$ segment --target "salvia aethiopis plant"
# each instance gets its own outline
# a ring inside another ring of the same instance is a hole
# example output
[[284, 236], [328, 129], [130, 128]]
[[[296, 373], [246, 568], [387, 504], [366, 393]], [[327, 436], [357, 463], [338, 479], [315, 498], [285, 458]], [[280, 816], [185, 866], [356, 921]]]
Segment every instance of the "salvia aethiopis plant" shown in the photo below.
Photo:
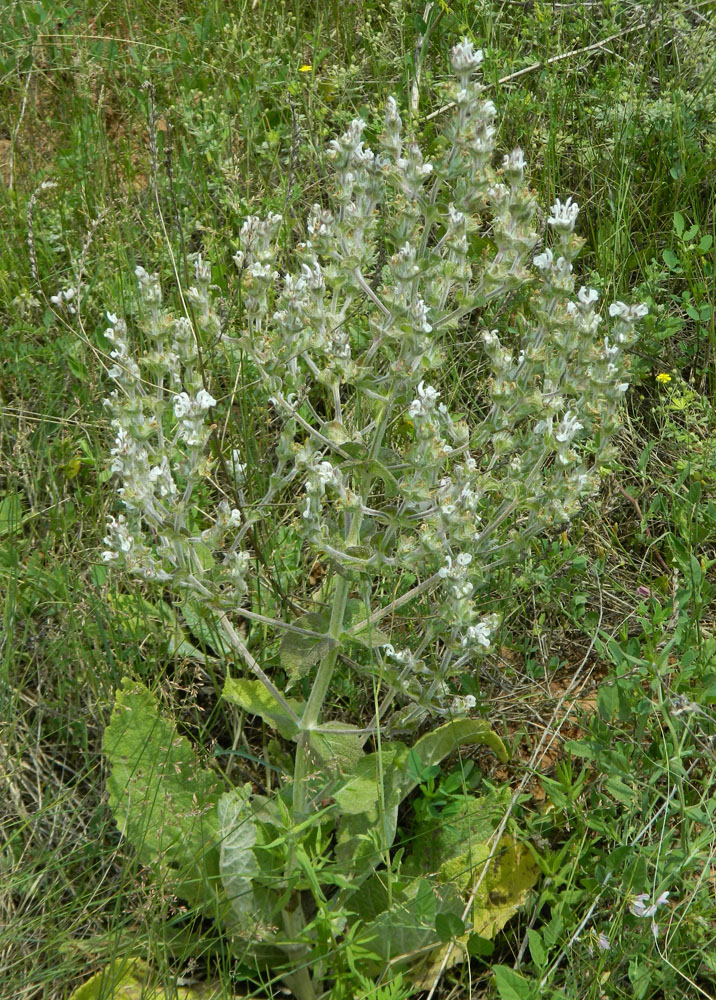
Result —
[[[157, 587], [205, 624], [226, 664], [225, 697], [278, 732], [281, 761], [292, 747], [292, 769], [274, 793], [228, 784], [219, 773], [202, 768], [189, 744], [161, 716], [147, 688], [126, 680], [106, 737], [112, 804], [125, 834], [177, 894], [221, 921], [243, 960], [276, 971], [302, 1000], [319, 996], [351, 948], [373, 971], [419, 963], [423, 975], [439, 958], [446, 926], [456, 928], [452, 955], [464, 955], [470, 935], [492, 936], [522, 903], [536, 872], [520, 845], [503, 835], [498, 859], [486, 846], [497, 826], [496, 800], [465, 798], [450, 836], [415, 833], [414, 850], [399, 862], [392, 853], [399, 805], [428, 769], [462, 744], [481, 742], [504, 754], [500, 739], [475, 715], [476, 701], [460, 684], [490, 647], [499, 620], [484, 607], [497, 571], [519, 562], [533, 538], [564, 526], [598, 488], [628, 385], [628, 350], [645, 307], [613, 302], [605, 324], [594, 288], [576, 287], [573, 267], [583, 242], [575, 232], [578, 204], [557, 199], [548, 214], [546, 244], [519, 148], [495, 162], [496, 109], [477, 79], [482, 53], [464, 40], [451, 51], [453, 114], [431, 160], [404, 130], [396, 101], [389, 97], [376, 150], [367, 147], [359, 118], [329, 147], [330, 179], [321, 204], [313, 205], [289, 269], [279, 266], [280, 215], [246, 218], [235, 262], [241, 303], [240, 319], [227, 328], [215, 300], [209, 264], [197, 258], [194, 285], [179, 291], [180, 309], [166, 308], [158, 278], [138, 266], [140, 355], [125, 320], [109, 313], [115, 389], [106, 401], [116, 433], [112, 456], [121, 510], [109, 520], [105, 561]], [[319, 592], [304, 607], [286, 599], [290, 613], [265, 614], [260, 601], [272, 564], [257, 549], [258, 529], [279, 502], [293, 504], [292, 528], [307, 562], [328, 568]], [[216, 432], [217, 419], [232, 401], [205, 380], [201, 346], [224, 343], [228, 386], [251, 381], [273, 422], [271, 452], [255, 475], [235, 442]], [[484, 366], [472, 413], [451, 413], [439, 381], [446, 333], [457, 344], [466, 330], [478, 342]], [[331, 692], [338, 670], [368, 685], [374, 705], [370, 719], [331, 717]]]

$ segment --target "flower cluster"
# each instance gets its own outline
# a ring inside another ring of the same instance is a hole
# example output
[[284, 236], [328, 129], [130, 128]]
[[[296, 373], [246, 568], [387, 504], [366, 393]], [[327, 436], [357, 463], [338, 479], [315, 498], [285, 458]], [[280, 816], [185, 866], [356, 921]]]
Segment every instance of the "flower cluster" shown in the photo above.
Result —
[[[292, 270], [280, 270], [277, 245], [282, 217], [246, 218], [235, 254], [243, 313], [239, 331], [222, 331], [211, 302], [209, 267], [197, 261], [196, 284], [185, 293], [197, 323], [164, 311], [157, 277], [137, 268], [147, 354], [135, 362], [123, 320], [109, 317], [115, 391], [108, 401], [117, 435], [112, 455], [125, 513], [110, 522], [106, 557], [149, 579], [168, 579], [224, 607], [249, 587], [245, 532], [237, 509], [222, 505], [200, 534], [189, 518], [191, 494], [205, 486], [208, 469], [206, 447], [215, 400], [201, 379], [196, 340], [226, 339], [228, 356], [251, 368], [276, 419], [277, 439], [266, 496], [245, 514], [255, 521], [274, 492], [290, 484], [296, 499], [294, 526], [315, 557], [332, 567], [333, 638], [345, 628], [348, 590], [357, 587], [372, 614], [400, 622], [391, 609], [431, 591], [436, 614], [426, 615], [401, 654], [388, 647], [379, 655], [388, 696], [407, 706], [409, 717], [469, 711], [474, 705], [458, 692], [460, 675], [488, 648], [499, 621], [483, 607], [496, 569], [521, 559], [532, 537], [567, 523], [597, 486], [619, 423], [619, 408], [628, 385], [628, 351], [646, 307], [612, 303], [607, 334], [595, 289], [575, 285], [574, 264], [583, 242], [574, 232], [579, 209], [573, 198], [556, 199], [546, 217], [549, 235], [544, 243], [523, 152], [515, 148], [494, 165], [496, 109], [476, 79], [483, 53], [464, 40], [451, 51], [454, 80], [447, 93], [455, 107], [442, 151], [429, 162], [413, 135], [406, 135], [396, 101], [390, 97], [375, 151], [366, 142], [366, 123], [357, 118], [328, 148], [333, 173], [327, 199], [311, 208]], [[477, 327], [488, 374], [476, 388], [471, 413], [453, 414], [438, 384], [445, 331], [459, 335]], [[487, 329], [498, 305], [517, 293], [520, 305], [508, 329]], [[246, 472], [239, 454], [229, 452], [228, 478], [233, 489], [242, 490]], [[195, 549], [195, 538], [207, 539], [219, 554], [211, 566]], [[374, 606], [386, 593], [396, 594], [392, 605]]]
[[[196, 523], [192, 502], [210, 472], [206, 446], [211, 432], [210, 415], [217, 402], [202, 382], [197, 343], [198, 336], [212, 340], [221, 335], [218, 319], [209, 299], [210, 269], [198, 258], [195, 269], [196, 283], [185, 295], [192, 304], [197, 330], [188, 316], [175, 317], [163, 308], [159, 277], [138, 266], [139, 318], [147, 349], [138, 362], [135, 358], [125, 320], [108, 312], [109, 326], [105, 332], [112, 364], [107, 373], [116, 386], [104, 403], [111, 414], [115, 437], [111, 453], [111, 470], [116, 476], [124, 513], [109, 518], [103, 559], [147, 581], [168, 583], [217, 605], [232, 605], [247, 592], [250, 554], [232, 548], [242, 522], [239, 510], [222, 499], [207, 528]], [[235, 451], [230, 460], [238, 480], [245, 470]]]

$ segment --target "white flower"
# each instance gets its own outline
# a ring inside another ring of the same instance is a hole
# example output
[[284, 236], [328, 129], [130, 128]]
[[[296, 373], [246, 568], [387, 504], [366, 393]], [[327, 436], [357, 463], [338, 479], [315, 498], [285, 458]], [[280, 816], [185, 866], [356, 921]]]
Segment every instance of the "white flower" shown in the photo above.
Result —
[[468, 626], [460, 644], [465, 648], [472, 646], [479, 646], [488, 650], [491, 644], [490, 639], [492, 634], [496, 629], [499, 623], [499, 620], [496, 615], [492, 615], [473, 625]]
[[428, 333], [432, 332], [432, 327], [428, 321], [428, 309], [424, 301], [419, 297], [411, 311], [411, 318], [413, 322], [415, 330], [419, 332]]
[[646, 904], [650, 896], [646, 893], [638, 894], [632, 897], [629, 905], [629, 909], [632, 914], [640, 918], [650, 918], [654, 916], [660, 906], [666, 905], [670, 894], [667, 890], [661, 894], [654, 903]]
[[412, 401], [409, 407], [408, 412], [409, 417], [413, 419], [417, 417], [426, 416], [428, 412], [434, 408], [439, 397], [439, 393], [435, 388], [430, 385], [426, 386], [424, 381], [420, 381], [417, 388], [418, 398]]
[[398, 129], [402, 126], [402, 121], [398, 109], [397, 102], [393, 96], [389, 96], [386, 103], [385, 121], [386, 127]]
[[189, 395], [185, 392], [181, 392], [175, 397], [173, 405], [174, 412], [177, 419], [181, 419], [190, 413], [192, 408]]
[[483, 51], [480, 49], [475, 49], [472, 42], [468, 38], [464, 38], [451, 49], [450, 56], [452, 66], [455, 73], [462, 75], [470, 73], [477, 69], [483, 60]]
[[553, 265], [553, 253], [551, 249], [547, 248], [544, 251], [536, 256], [533, 261], [534, 265], [540, 269], [540, 270], [547, 271], [551, 269]]
[[578, 299], [583, 306], [588, 307], [597, 302], [599, 297], [597, 290], [590, 288], [586, 288], [586, 286], [582, 286], [579, 290], [578, 295]]
[[519, 148], [517, 148], [509, 154], [504, 156], [502, 164], [503, 169], [508, 177], [516, 179], [521, 179], [525, 166], [524, 152]]
[[609, 315], [612, 317], [618, 317], [628, 324], [634, 323], [648, 314], [648, 308], [645, 304], [641, 304], [630, 306], [621, 301], [615, 301], [609, 305]]
[[476, 698], [472, 695], [466, 695], [464, 696], [455, 696], [450, 706], [450, 710], [453, 715], [466, 715], [467, 712], [475, 708], [477, 703]]
[[196, 400], [196, 404], [203, 410], [207, 410], [212, 407], [216, 406], [216, 400], [203, 388], [197, 393]]
[[604, 952], [609, 951], [611, 947], [609, 939], [606, 934], [602, 932], [598, 935], [597, 940], [597, 947], [600, 951]]
[[577, 415], [570, 410], [566, 410], [563, 419], [555, 435], [555, 439], [561, 443], [570, 443], [577, 431], [583, 429], [583, 425], [577, 420]]
[[568, 197], [564, 204], [558, 197], [551, 207], [551, 214], [548, 219], [548, 223], [559, 231], [566, 232], [573, 232], [574, 226], [579, 210], [578, 204], [573, 201], [572, 197]]

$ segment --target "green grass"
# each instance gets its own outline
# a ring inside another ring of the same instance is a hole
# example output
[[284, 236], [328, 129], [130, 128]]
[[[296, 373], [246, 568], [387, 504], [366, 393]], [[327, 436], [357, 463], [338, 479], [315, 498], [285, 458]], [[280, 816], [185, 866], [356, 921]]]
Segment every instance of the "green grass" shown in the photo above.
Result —
[[[198, 742], [230, 743], [233, 722], [216, 703], [213, 669], [167, 653], [166, 637], [177, 627], [145, 603], [138, 588], [105, 575], [99, 554], [113, 495], [108, 483], [104, 311], [132, 310], [134, 265], [160, 271], [168, 288], [199, 249], [212, 260], [221, 289], [229, 291], [236, 234], [247, 210], [284, 212], [287, 247], [326, 177], [325, 143], [358, 112], [374, 127], [388, 92], [407, 104], [424, 4], [393, 2], [34, 2], [5, 3], [0, 33], [0, 362], [0, 519], [1, 675], [0, 964], [8, 997], [60, 999], [118, 954], [141, 954], [167, 983], [191, 960], [229, 996], [249, 993], [223, 942], [154, 892], [116, 831], [106, 805], [101, 740], [121, 675], [129, 671], [159, 686], [168, 707]], [[636, 354], [618, 460], [603, 492], [567, 537], [547, 540], [495, 598], [505, 618], [500, 651], [480, 678], [481, 695], [518, 750], [509, 768], [485, 779], [526, 783], [518, 814], [541, 854], [545, 876], [524, 913], [496, 941], [494, 954], [447, 973], [440, 995], [497, 997], [491, 965], [514, 966], [529, 983], [549, 976], [550, 995], [576, 998], [716, 996], [714, 854], [714, 718], [716, 663], [712, 601], [716, 539], [716, 377], [715, 284], [714, 219], [716, 5], [709, 2], [516, 3], [505, 0], [459, 0], [434, 5], [414, 128], [431, 140], [450, 46], [467, 32], [486, 49], [485, 79], [503, 119], [500, 146], [523, 145], [541, 205], [571, 193], [582, 206], [583, 277], [606, 298], [652, 299], [652, 310]], [[569, 722], [544, 773], [530, 755], [543, 734], [559, 728], [558, 694], [574, 676], [587, 717], [580, 732]], [[481, 368], [474, 335], [452, 344], [444, 390], [468, 406]], [[658, 949], [648, 924], [628, 913], [629, 893], [673, 893], [660, 913]], [[81, 280], [87, 285], [81, 315], [54, 310], [49, 297]], [[248, 386], [242, 402], [246, 441], [266, 432]], [[307, 569], [290, 552], [284, 559], [299, 583]], [[515, 982], [503, 998], [533, 995]], [[345, 678], [341, 698], [362, 697]], [[607, 934], [611, 950], [598, 950], [596, 933]], [[571, 940], [596, 901], [579, 941]]]

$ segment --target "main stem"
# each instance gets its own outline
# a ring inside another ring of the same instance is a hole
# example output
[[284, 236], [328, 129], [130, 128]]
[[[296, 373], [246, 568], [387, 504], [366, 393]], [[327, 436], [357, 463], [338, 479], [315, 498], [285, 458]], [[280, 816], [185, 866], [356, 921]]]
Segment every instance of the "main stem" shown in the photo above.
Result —
[[[337, 581], [333, 599], [333, 605], [328, 633], [334, 641], [333, 647], [321, 661], [303, 714], [297, 742], [293, 786], [293, 809], [296, 820], [305, 815], [307, 798], [308, 742], [310, 731], [317, 727], [323, 706], [337, 662], [340, 648], [340, 638], [343, 632], [345, 615], [350, 589], [350, 581], [341, 575]], [[371, 446], [368, 464], [377, 456], [386, 431], [392, 403], [392, 391], [384, 406]], [[357, 545], [360, 540], [360, 532], [364, 514], [357, 510], [352, 517], [345, 548]], [[361, 484], [361, 490], [366, 500], [369, 495], [374, 476], [367, 472], [365, 479]]]

